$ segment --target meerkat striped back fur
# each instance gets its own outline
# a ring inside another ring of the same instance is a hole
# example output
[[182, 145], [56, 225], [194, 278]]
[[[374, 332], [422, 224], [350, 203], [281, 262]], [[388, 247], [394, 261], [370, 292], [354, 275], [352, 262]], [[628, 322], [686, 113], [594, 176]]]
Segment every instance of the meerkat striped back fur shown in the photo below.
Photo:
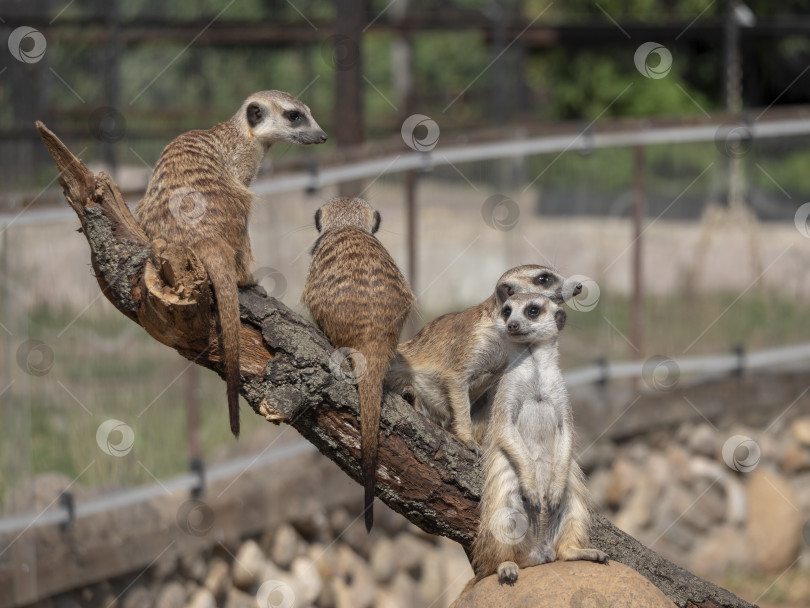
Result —
[[315, 217], [316, 228], [321, 233], [312, 250], [312, 260], [302, 298], [316, 322], [336, 348], [346, 347], [358, 351], [365, 363], [365, 370], [358, 373], [358, 360], [352, 359], [357, 375], [360, 406], [361, 452], [365, 497], [365, 520], [367, 531], [372, 528], [380, 412], [385, 374], [395, 353], [401, 330], [415, 299], [408, 284], [391, 256], [374, 235], [380, 226], [380, 214], [361, 198], [335, 198], [319, 209]]
[[240, 431], [238, 396], [239, 388], [239, 308], [237, 287], [254, 284], [250, 269], [253, 259], [248, 233], [248, 221], [254, 196], [248, 187], [254, 180], [266, 151], [275, 143], [284, 141], [304, 145], [323, 143], [328, 137], [314, 119], [309, 108], [298, 99], [281, 91], [262, 91], [250, 95], [232, 118], [207, 130], [193, 130], [180, 135], [167, 145], [156, 164], [144, 198], [135, 207], [136, 216], [150, 239], [183, 244], [193, 250], [208, 273], [217, 302], [221, 334], [219, 345], [224, 364], [231, 431], [237, 437]]

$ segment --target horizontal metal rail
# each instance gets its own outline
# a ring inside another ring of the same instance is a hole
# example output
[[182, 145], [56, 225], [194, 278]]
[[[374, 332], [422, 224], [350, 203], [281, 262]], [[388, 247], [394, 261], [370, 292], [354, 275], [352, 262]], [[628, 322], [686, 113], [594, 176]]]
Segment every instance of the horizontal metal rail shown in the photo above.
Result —
[[[174, 477], [162, 482], [110, 493], [75, 505], [74, 519], [78, 519], [115, 509], [130, 507], [165, 495], [191, 491], [200, 487], [202, 480], [198, 473], [191, 472]], [[302, 439], [258, 456], [250, 456], [232, 460], [212, 466], [204, 472], [205, 483], [215, 482], [237, 476], [256, 468], [316, 451], [313, 445]], [[67, 508], [61, 505], [51, 510], [40, 512], [25, 512], [0, 519], [0, 534], [22, 532], [28, 529], [52, 525], [62, 525], [70, 523], [70, 514]]]
[[571, 371], [564, 374], [566, 384], [571, 387], [622, 379], [642, 378], [654, 372], [655, 367], [662, 365], [672, 373], [683, 375], [697, 374], [702, 376], [746, 371], [810, 360], [810, 343], [783, 347], [749, 353], [742, 351], [738, 353], [673, 359], [665, 357], [655, 360], [622, 362], [613, 364], [607, 362]]

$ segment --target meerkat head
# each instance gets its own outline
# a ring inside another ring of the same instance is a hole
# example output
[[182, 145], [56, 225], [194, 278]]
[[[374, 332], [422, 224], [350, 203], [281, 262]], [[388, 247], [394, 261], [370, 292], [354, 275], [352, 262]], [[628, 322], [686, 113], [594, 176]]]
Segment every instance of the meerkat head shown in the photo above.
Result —
[[315, 222], [316, 228], [321, 234], [327, 230], [350, 226], [357, 227], [371, 234], [375, 234], [379, 228], [381, 220], [380, 214], [367, 202], [361, 198], [338, 197], [332, 199], [318, 209], [315, 215]]
[[496, 303], [499, 307], [512, 295], [523, 293], [540, 294], [559, 304], [579, 294], [582, 290], [582, 285], [576, 281], [570, 280], [562, 276], [552, 268], [540, 265], [523, 265], [511, 269], [502, 275], [496, 284], [496, 289], [495, 293]]
[[250, 137], [255, 139], [267, 148], [278, 142], [286, 142], [303, 145], [307, 145], [324, 143], [328, 137], [314, 119], [308, 106], [293, 96], [281, 91], [262, 91], [251, 94], [244, 102], [234, 119]]
[[555, 339], [564, 326], [567, 318], [565, 311], [549, 298], [536, 294], [516, 294], [505, 301], [501, 308], [497, 326], [507, 339], [513, 342], [524, 344], [531, 344]]

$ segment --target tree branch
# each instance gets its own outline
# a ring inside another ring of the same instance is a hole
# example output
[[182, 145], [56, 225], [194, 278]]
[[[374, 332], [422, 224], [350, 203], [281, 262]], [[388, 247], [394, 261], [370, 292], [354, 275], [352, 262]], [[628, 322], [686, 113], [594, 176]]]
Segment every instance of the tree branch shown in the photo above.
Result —
[[[90, 247], [92, 262], [100, 288], [117, 309], [144, 328], [156, 339], [180, 352], [184, 357], [222, 374], [216, 342], [216, 312], [207, 277], [193, 250], [158, 240], [150, 244], [108, 174], [94, 175], [39, 121], [36, 126], [60, 173], [59, 180], [67, 200], [77, 214]], [[334, 351], [323, 333], [284, 305], [256, 287], [240, 290], [242, 394], [255, 412], [272, 422], [290, 424], [357, 482], [361, 482], [360, 458], [359, 403], [355, 386], [330, 371], [330, 357]], [[430, 422], [397, 396], [387, 392], [382, 403], [377, 494], [386, 504], [429, 533], [447, 536], [469, 549], [478, 523], [478, 505], [483, 478], [473, 453], [451, 435]], [[595, 513], [591, 544], [644, 575], [680, 607], [732, 608], [752, 606], [732, 594], [683, 570], [654, 553]]]

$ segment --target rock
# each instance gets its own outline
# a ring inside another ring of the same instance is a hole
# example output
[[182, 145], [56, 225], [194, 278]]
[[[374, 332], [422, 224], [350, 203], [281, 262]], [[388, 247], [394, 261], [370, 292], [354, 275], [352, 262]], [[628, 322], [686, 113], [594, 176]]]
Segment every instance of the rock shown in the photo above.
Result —
[[323, 585], [323, 583], [315, 563], [309, 557], [299, 556], [293, 560], [291, 567], [291, 573], [295, 584], [293, 586], [296, 592], [296, 601], [303, 604], [312, 604], [320, 596]]
[[225, 608], [256, 608], [257, 604], [257, 600], [255, 595], [244, 592], [234, 588], [231, 588], [228, 592], [224, 607]]
[[389, 588], [379, 595], [382, 596], [378, 599], [377, 608], [440, 608], [437, 606], [432, 606], [421, 599], [417, 591], [417, 584], [410, 576], [403, 572], [398, 572], [394, 578]]
[[339, 538], [353, 549], [357, 553], [366, 558], [369, 556], [372, 543], [372, 535], [368, 534], [365, 528], [362, 517], [357, 517], [362, 508], [358, 505], [357, 512], [353, 514], [344, 508], [335, 509], [330, 517], [330, 526], [334, 537]]
[[396, 560], [394, 543], [387, 537], [382, 537], [371, 547], [370, 559], [370, 563], [375, 580], [379, 583], [386, 583], [391, 580], [396, 572]]
[[300, 538], [294, 527], [288, 524], [282, 524], [276, 529], [269, 555], [270, 559], [277, 565], [285, 569], [289, 567], [293, 560], [298, 555]]
[[339, 569], [337, 552], [333, 543], [326, 545], [315, 543], [308, 548], [307, 555], [314, 564], [323, 580], [328, 580], [337, 575]]
[[297, 530], [301, 537], [309, 543], [314, 542], [327, 543], [332, 539], [329, 519], [325, 511], [320, 509], [314, 511], [306, 518], [293, 522], [293, 526]]
[[780, 461], [780, 466], [783, 471], [788, 474], [793, 474], [805, 471], [810, 469], [810, 451], [806, 448], [791, 443], [786, 446], [783, 452]]
[[787, 481], [780, 475], [760, 467], [748, 475], [746, 487], [748, 502], [747, 534], [748, 546], [761, 570], [769, 572], [783, 570], [792, 564], [799, 553], [802, 537], [803, 518], [798, 506], [798, 500]]
[[207, 564], [204, 556], [197, 552], [182, 555], [180, 559], [180, 572], [186, 577], [202, 585], [208, 570]]
[[356, 608], [363, 608], [370, 607], [374, 602], [376, 590], [373, 574], [369, 565], [347, 545], [339, 545], [337, 549], [339, 580], [347, 581], [348, 591], [335, 586], [336, 607], [340, 608], [342, 599], [346, 598], [348, 593], [352, 598], [352, 605]]
[[676, 605], [644, 577], [628, 567], [613, 561], [606, 565], [583, 562], [557, 562], [520, 570], [519, 577], [514, 585], [500, 585], [495, 574], [487, 577], [454, 601], [453, 608], [538, 608], [548, 606], [560, 607], [611, 606], [643, 606], [647, 608], [672, 608]]
[[626, 506], [616, 516], [614, 525], [634, 536], [649, 526], [656, 503], [661, 492], [661, 486], [653, 480], [650, 475], [646, 474], [640, 478], [637, 487], [628, 500]]
[[209, 590], [202, 588], [194, 592], [188, 604], [188, 608], [216, 608], [217, 605], [214, 597]]
[[233, 583], [238, 589], [245, 590], [249, 590], [257, 584], [265, 562], [264, 554], [258, 544], [252, 540], [248, 540], [241, 545], [236, 555], [232, 568], [232, 575]]
[[725, 525], [711, 530], [706, 538], [700, 543], [695, 551], [689, 567], [698, 576], [712, 580], [722, 580], [732, 568], [747, 571], [753, 565], [748, 555], [744, 536], [737, 527]]
[[795, 419], [790, 426], [790, 434], [801, 446], [810, 447], [810, 417], [806, 416]]
[[154, 603], [154, 598], [147, 588], [144, 586], [139, 584], [135, 584], [126, 593], [121, 602], [121, 608], [151, 608]]
[[697, 425], [688, 437], [686, 444], [689, 449], [692, 453], [712, 458], [719, 458], [721, 445], [718, 436], [718, 432], [707, 423], [702, 423]]
[[418, 576], [420, 574], [424, 557], [433, 550], [433, 545], [426, 541], [415, 537], [406, 531], [396, 536], [394, 542], [395, 569], [402, 570], [414, 576]]
[[429, 605], [446, 605], [441, 601], [443, 595], [446, 591], [446, 575], [444, 565], [444, 558], [438, 551], [434, 550], [425, 554], [422, 565], [421, 571], [421, 575], [417, 583], [417, 593], [422, 600]]
[[184, 586], [180, 583], [176, 581], [171, 581], [164, 586], [160, 592], [154, 605], [155, 608], [185, 608], [187, 595]]
[[224, 599], [231, 584], [229, 568], [228, 564], [220, 558], [214, 558], [211, 562], [209, 569], [204, 582], [203, 586], [210, 591], [213, 596], [218, 599]]
[[667, 452], [667, 456], [672, 473], [675, 475], [676, 479], [684, 483], [688, 483], [691, 479], [690, 462], [689, 455], [687, 451], [677, 446], [671, 446]]
[[610, 472], [610, 478], [605, 491], [605, 503], [612, 508], [620, 508], [638, 480], [638, 468], [630, 461], [624, 457], [620, 456], [614, 462]]

